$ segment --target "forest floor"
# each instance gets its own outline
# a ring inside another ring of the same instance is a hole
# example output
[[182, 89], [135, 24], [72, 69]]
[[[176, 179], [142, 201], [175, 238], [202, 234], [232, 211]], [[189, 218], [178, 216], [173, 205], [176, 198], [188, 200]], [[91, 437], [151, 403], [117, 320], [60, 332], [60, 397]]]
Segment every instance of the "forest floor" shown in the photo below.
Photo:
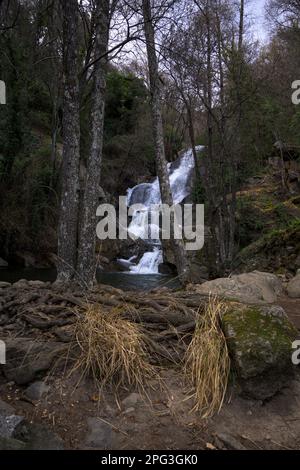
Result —
[[246, 399], [229, 392], [225, 403], [220, 413], [209, 419], [201, 419], [198, 413], [191, 411], [193, 404], [180, 372], [175, 369], [165, 369], [160, 371], [161, 381], [155, 381], [147, 387], [148, 397], [132, 392], [123, 390], [118, 395], [109, 390], [99, 395], [92, 382], [82, 381], [74, 391], [75, 377], [68, 377], [51, 376], [47, 379], [50, 389], [46, 396], [36, 403], [25, 397], [22, 388], [10, 383], [1, 385], [1, 398], [14, 407], [17, 415], [25, 416], [29, 421], [46, 425], [63, 439], [64, 447], [68, 449], [101, 449], [105, 448], [113, 450], [144, 449], [237, 449], [299, 449], [300, 443], [300, 375], [296, 374], [283, 390], [269, 401], [263, 402]]
[[[92, 379], [79, 377], [79, 371], [69, 375], [68, 370], [52, 369], [44, 380], [49, 388], [46, 394], [39, 400], [32, 400], [27, 393], [27, 386], [19, 386], [2, 378], [0, 384], [0, 398], [14, 408], [14, 414], [24, 416], [30, 422], [43, 424], [61, 438], [65, 449], [108, 449], [112, 450], [145, 449], [159, 449], [163, 450], [182, 449], [299, 449], [300, 442], [300, 371], [296, 370], [293, 378], [287, 382], [286, 386], [270, 400], [263, 401], [253, 400], [239, 396], [233, 383], [230, 385], [226, 398], [220, 413], [209, 419], [202, 419], [198, 412], [192, 411], [194, 403], [190, 390], [185, 383], [181, 367], [158, 367], [160, 377], [148, 382], [143, 394], [129, 389], [120, 389], [118, 393], [112, 388], [107, 387], [100, 393]], [[291, 320], [300, 328], [299, 301], [283, 296], [275, 303], [284, 307]]]

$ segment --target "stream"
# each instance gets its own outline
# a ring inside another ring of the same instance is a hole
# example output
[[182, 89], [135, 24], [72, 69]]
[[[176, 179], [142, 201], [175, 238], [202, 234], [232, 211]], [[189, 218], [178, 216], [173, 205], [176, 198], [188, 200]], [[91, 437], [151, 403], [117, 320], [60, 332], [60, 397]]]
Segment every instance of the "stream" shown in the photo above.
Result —
[[[150, 290], [154, 288], [161, 287], [178, 288], [180, 284], [177, 278], [169, 275], [151, 274], [140, 274], [121, 272], [105, 272], [98, 270], [96, 276], [99, 283], [110, 285], [125, 290]], [[32, 280], [49, 281], [53, 282], [56, 278], [56, 270], [53, 268], [46, 269], [28, 268], [0, 268], [0, 281], [11, 282], [11, 283], [16, 282], [21, 279]]]

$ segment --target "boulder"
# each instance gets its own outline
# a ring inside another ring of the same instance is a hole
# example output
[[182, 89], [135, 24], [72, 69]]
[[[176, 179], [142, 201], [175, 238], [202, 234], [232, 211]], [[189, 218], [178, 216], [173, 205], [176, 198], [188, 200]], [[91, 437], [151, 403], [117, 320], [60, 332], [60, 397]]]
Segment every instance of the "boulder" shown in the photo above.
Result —
[[287, 292], [290, 298], [300, 298], [300, 272], [299, 274], [297, 270], [297, 275], [288, 282], [287, 287]]
[[196, 291], [202, 294], [208, 294], [219, 295], [229, 299], [238, 301], [249, 304], [255, 304], [272, 303], [276, 302], [277, 298], [283, 291], [282, 285], [280, 280], [276, 275], [268, 273], [256, 271], [245, 273], [225, 278], [219, 278], [214, 280], [208, 281], [196, 286]]
[[42, 374], [48, 371], [54, 363], [55, 360], [61, 357], [62, 353], [65, 349], [65, 345], [57, 342], [50, 341], [48, 342], [36, 341], [26, 338], [14, 338], [12, 339], [6, 340], [6, 364], [2, 366], [4, 374], [9, 381], [13, 381], [19, 385], [26, 384], [38, 378]]
[[233, 369], [236, 373], [243, 394], [256, 399], [263, 400], [271, 397], [285, 385], [293, 371], [293, 367], [291, 358], [293, 350], [292, 343], [297, 336], [297, 331], [290, 322], [281, 306], [252, 306], [232, 303], [222, 318], [222, 327], [226, 337], [228, 347], [232, 361]]

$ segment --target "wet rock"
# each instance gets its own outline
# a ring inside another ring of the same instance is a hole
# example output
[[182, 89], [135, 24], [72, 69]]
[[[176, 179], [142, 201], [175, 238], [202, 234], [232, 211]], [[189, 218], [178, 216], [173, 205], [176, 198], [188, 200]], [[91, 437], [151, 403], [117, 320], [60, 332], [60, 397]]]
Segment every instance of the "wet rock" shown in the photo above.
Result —
[[31, 400], [36, 401], [40, 400], [41, 398], [49, 392], [50, 388], [51, 387], [44, 382], [42, 381], [37, 381], [33, 383], [25, 390], [25, 396]]
[[197, 292], [205, 294], [211, 294], [223, 296], [232, 300], [234, 299], [248, 304], [271, 303], [276, 302], [277, 298], [283, 291], [282, 285], [280, 280], [276, 275], [268, 273], [256, 271], [231, 276], [230, 278], [221, 278], [206, 282], [196, 287]]
[[33, 381], [41, 375], [49, 370], [56, 359], [60, 357], [65, 348], [63, 344], [55, 342], [50, 342], [35, 341], [25, 338], [18, 338], [14, 339], [6, 340], [6, 363], [3, 367], [3, 372], [7, 379], [13, 381], [19, 385], [23, 385]]
[[288, 282], [287, 287], [287, 292], [290, 298], [300, 298], [300, 272], [297, 271], [297, 275]]
[[24, 421], [18, 425], [15, 429], [12, 438], [22, 441], [26, 444], [26, 449], [37, 450], [63, 450], [64, 448], [63, 440], [49, 428], [43, 425], [28, 422]]
[[278, 306], [250, 306], [234, 303], [222, 317], [222, 325], [226, 338], [233, 365], [243, 394], [256, 399], [263, 400], [271, 397], [286, 384], [292, 374], [293, 368], [291, 359], [292, 351], [292, 342], [297, 336], [297, 331], [290, 322], [283, 309]]
[[91, 417], [87, 419], [89, 430], [87, 437], [86, 435], [85, 443], [87, 447], [90, 447], [104, 449], [111, 449], [113, 445], [113, 441], [114, 433], [111, 426], [107, 423], [96, 417]]

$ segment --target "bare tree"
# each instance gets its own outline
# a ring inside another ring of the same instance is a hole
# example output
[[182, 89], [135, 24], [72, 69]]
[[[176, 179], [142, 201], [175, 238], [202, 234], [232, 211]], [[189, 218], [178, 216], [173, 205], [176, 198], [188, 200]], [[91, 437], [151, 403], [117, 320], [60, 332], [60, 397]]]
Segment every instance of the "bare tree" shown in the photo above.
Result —
[[93, 88], [91, 96], [91, 136], [90, 149], [87, 162], [86, 175], [84, 186], [84, 190], [79, 231], [79, 240], [77, 270], [80, 279], [89, 285], [93, 283], [95, 276], [95, 269], [96, 221], [96, 209], [99, 202], [100, 179], [103, 141], [103, 131], [105, 100], [107, 53], [108, 48], [110, 5], [110, 0], [95, 0], [95, 36], [94, 55], [102, 58], [94, 63], [93, 74]]
[[78, 7], [77, 0], [65, 0], [61, 2], [63, 14], [63, 68], [64, 86], [63, 109], [63, 152], [62, 175], [62, 189], [60, 215], [58, 234], [58, 280], [63, 281], [69, 281], [73, 277], [76, 266], [77, 248], [78, 212], [79, 208], [79, 172], [80, 150], [80, 127], [79, 104], [78, 56]]

